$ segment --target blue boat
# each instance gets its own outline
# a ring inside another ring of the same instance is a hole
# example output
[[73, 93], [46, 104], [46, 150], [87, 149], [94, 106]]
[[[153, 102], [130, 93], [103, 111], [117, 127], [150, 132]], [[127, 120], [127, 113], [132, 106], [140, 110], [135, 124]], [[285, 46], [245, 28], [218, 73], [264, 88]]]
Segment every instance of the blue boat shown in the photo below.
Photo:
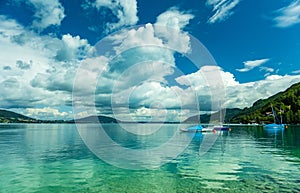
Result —
[[197, 126], [190, 127], [186, 129], [181, 129], [181, 131], [186, 132], [209, 132], [224, 131], [230, 131], [230, 128], [229, 127], [221, 126], [216, 126], [202, 127], [201, 125], [197, 125]]
[[200, 125], [195, 126], [187, 128], [188, 129], [181, 129], [181, 131], [186, 132], [212, 132], [216, 133], [218, 131], [231, 131], [231, 128], [228, 127], [223, 125], [221, 119], [222, 121], [222, 112], [221, 110], [219, 111], [220, 117], [220, 124], [212, 126], [204, 127], [204, 128]]
[[268, 124], [264, 125], [264, 128], [267, 129], [283, 129], [287, 126], [285, 124], [281, 124], [271, 123], [273, 124]]
[[221, 125], [216, 125], [218, 126], [214, 126], [213, 129], [215, 131], [231, 131], [231, 129], [229, 127]]
[[[283, 130], [288, 127], [287, 125], [282, 123], [282, 116], [280, 113], [281, 117], [280, 115], [280, 121], [279, 121], [276, 113], [272, 105], [271, 106], [272, 110], [272, 114], [271, 114], [274, 118], [274, 123], [264, 125], [264, 129], [269, 131], [273, 130], [276, 131]], [[281, 122], [279, 124], [275, 123], [277, 122]]]
[[186, 132], [203, 132], [203, 127], [200, 125], [195, 125], [197, 126], [193, 126], [186, 129], [181, 129], [181, 131]]

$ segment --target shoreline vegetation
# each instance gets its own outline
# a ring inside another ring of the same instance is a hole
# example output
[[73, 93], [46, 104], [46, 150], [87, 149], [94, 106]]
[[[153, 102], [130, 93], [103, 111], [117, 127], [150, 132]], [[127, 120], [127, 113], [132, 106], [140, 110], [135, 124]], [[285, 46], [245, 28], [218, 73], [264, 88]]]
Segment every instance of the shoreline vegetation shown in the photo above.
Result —
[[[300, 124], [300, 83], [296, 83], [284, 91], [276, 94], [266, 99], [261, 99], [255, 102], [251, 107], [247, 107], [243, 109], [234, 108], [226, 109], [222, 109], [221, 112], [223, 115], [225, 112], [224, 124], [235, 125], [262, 125], [274, 122], [273, 121], [273, 117], [269, 115], [271, 111], [271, 106], [273, 106], [277, 114], [281, 115], [283, 119], [283, 123], [288, 124]], [[75, 120], [42, 120], [36, 119], [16, 113], [11, 111], [5, 110], [0, 110], [0, 123], [50, 123], [58, 124], [67, 123], [71, 124], [74, 123], [123, 123], [127, 124], [138, 123], [149, 123], [156, 124], [154, 123], [175, 124], [185, 123], [188, 124], [206, 124], [220, 121], [213, 119], [218, 119], [220, 112], [216, 112], [212, 114], [201, 114], [190, 117], [182, 122], [145, 122], [147, 121], [133, 122], [121, 121], [111, 117], [105, 116], [92, 116], [79, 119]]]

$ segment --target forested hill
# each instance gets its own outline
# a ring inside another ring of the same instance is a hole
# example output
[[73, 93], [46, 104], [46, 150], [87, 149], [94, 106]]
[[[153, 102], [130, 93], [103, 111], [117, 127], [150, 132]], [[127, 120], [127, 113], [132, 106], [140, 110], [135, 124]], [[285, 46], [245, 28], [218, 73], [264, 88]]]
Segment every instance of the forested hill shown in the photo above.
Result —
[[268, 123], [273, 122], [273, 116], [271, 115], [272, 111], [271, 106], [272, 105], [276, 113], [277, 113], [278, 121], [280, 120], [280, 116], [282, 115], [283, 123], [294, 124], [300, 123], [300, 83], [296, 83], [283, 92], [280, 92], [266, 99], [262, 99], [255, 102], [251, 108], [245, 108], [230, 119], [229, 122], [234, 123]]
[[0, 109], [0, 123], [25, 123], [36, 122], [38, 121], [34, 119], [17, 113], [11, 111], [3, 110]]

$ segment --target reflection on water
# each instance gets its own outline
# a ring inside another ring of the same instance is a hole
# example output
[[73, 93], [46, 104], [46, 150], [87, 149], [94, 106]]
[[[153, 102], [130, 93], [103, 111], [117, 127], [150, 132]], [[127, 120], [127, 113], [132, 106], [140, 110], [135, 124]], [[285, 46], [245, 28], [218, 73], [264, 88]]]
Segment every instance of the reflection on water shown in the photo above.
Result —
[[[129, 170], [118, 168], [99, 159], [88, 149], [80, 137], [74, 125], [46, 125], [2, 124], [0, 128], [0, 192], [131, 192], [225, 192], [260, 192], [265, 191], [274, 192], [283, 191], [299, 192], [300, 172], [300, 127], [291, 127], [279, 132], [269, 132], [260, 127], [232, 127], [232, 132], [219, 134], [214, 143], [205, 154], [199, 155], [199, 149], [205, 138], [210, 139], [209, 135], [215, 135], [211, 133], [199, 133], [195, 134], [178, 132], [179, 125], [165, 125], [154, 131], [151, 126], [146, 125], [143, 129], [134, 130], [134, 124], [129, 127], [130, 131], [123, 130], [113, 123], [105, 126], [104, 131], [113, 141], [123, 147], [136, 150], [153, 149], [160, 147], [173, 137], [172, 144], [184, 149], [166, 163], [153, 170]], [[84, 125], [87, 135], [94, 134], [96, 128], [92, 125]], [[151, 163], [156, 163], [157, 159], [167, 159], [167, 153], [154, 157]], [[190, 142], [186, 147], [183, 143], [183, 139]], [[140, 131], [143, 135], [137, 135]], [[150, 155], [147, 159], [152, 159]]]

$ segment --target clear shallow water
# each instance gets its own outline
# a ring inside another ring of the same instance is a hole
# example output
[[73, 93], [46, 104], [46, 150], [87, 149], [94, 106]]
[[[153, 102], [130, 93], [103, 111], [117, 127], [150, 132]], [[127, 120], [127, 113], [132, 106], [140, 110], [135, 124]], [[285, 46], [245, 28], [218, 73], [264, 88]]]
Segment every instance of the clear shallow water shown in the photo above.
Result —
[[[124, 147], [132, 149], [143, 149], [159, 147], [174, 136], [178, 135], [178, 148], [185, 149], [174, 159], [169, 158], [168, 162], [154, 169], [130, 170], [118, 168], [103, 161], [93, 154], [86, 146], [79, 135], [75, 125], [33, 125], [16, 124], [6, 125], [2, 124], [0, 128], [0, 192], [259, 192], [300, 192], [300, 127], [290, 127], [283, 132], [273, 133], [264, 131], [262, 127], [233, 127], [231, 132], [221, 134], [205, 155], [199, 157], [199, 147], [203, 141], [204, 136], [195, 136], [185, 133], [179, 133], [177, 125], [165, 125], [160, 129], [150, 130], [158, 127], [154, 125], [150, 126], [145, 125], [142, 133], [134, 134], [134, 128], [138, 129], [143, 126], [131, 125], [129, 132], [122, 130], [115, 124], [105, 125], [105, 130], [111, 138]], [[97, 128], [92, 125], [85, 125], [91, 133]], [[182, 140], [192, 139], [186, 148]], [[150, 158], [149, 163], [157, 163]], [[165, 162], [165, 157], [161, 156]]]

